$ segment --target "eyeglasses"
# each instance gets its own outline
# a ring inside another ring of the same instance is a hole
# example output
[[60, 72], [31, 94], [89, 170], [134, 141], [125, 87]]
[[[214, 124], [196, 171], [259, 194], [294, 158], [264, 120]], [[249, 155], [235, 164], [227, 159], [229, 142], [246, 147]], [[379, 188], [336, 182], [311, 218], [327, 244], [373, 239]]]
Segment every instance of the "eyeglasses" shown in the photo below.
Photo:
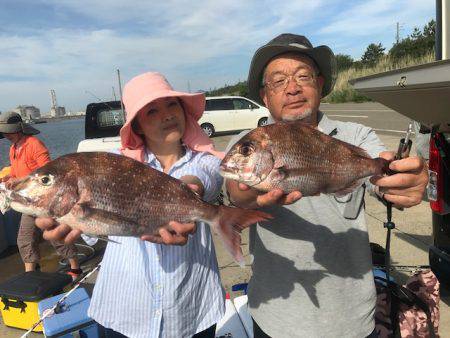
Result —
[[275, 75], [263, 85], [266, 86], [270, 89], [277, 93], [285, 90], [287, 87], [291, 79], [295, 81], [298, 86], [310, 85], [314, 83], [317, 76], [316, 74], [308, 73], [300, 73], [302, 72], [294, 74], [288, 75], [280, 73]]

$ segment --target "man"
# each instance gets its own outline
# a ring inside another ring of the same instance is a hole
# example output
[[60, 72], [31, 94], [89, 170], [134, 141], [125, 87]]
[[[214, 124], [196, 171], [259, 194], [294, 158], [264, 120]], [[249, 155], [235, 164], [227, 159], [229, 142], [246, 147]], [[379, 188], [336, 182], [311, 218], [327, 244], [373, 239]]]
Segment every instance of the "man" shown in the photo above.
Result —
[[[332, 195], [322, 195], [301, 198], [301, 192], [297, 191], [286, 195], [280, 190], [261, 193], [243, 184], [227, 180], [226, 185], [230, 200], [235, 205], [248, 208], [262, 208], [274, 216], [273, 220], [252, 227], [250, 231], [250, 250], [254, 257], [253, 272], [248, 291], [249, 306], [254, 322], [254, 337], [366, 337], [374, 334], [374, 313], [376, 297], [371, 266], [371, 259], [367, 229], [365, 224], [363, 208], [364, 189], [375, 192], [398, 207], [409, 207], [420, 203], [428, 178], [423, 161], [416, 157], [391, 162], [390, 168], [398, 173], [389, 177], [374, 177], [351, 194], [339, 198]], [[336, 64], [333, 52], [326, 46], [313, 47], [307, 38], [292, 34], [282, 34], [257, 50], [251, 62], [248, 81], [250, 97], [270, 109], [272, 122], [291, 120], [303, 120], [323, 132], [341, 140], [363, 148], [373, 157], [379, 156], [393, 160], [394, 153], [384, 152], [384, 147], [372, 129], [353, 123], [347, 123], [330, 120], [319, 111], [320, 99], [330, 93], [334, 84]], [[229, 147], [241, 138], [242, 134], [231, 140]]]
[[[44, 165], [50, 161], [50, 155], [44, 143], [34, 136], [40, 132], [30, 125], [23, 122], [19, 114], [12, 112], [7, 112], [0, 115], [0, 138], [7, 138], [11, 143], [9, 155], [11, 166], [11, 170], [9, 175], [2, 178], [2, 181], [8, 186], [12, 186], [18, 179], [26, 176], [36, 169]], [[40, 258], [39, 246], [41, 231], [35, 227], [35, 218], [31, 216], [23, 214], [21, 218], [17, 241], [18, 249], [25, 266], [25, 271], [33, 271], [37, 269]], [[71, 268], [68, 272], [75, 280], [82, 272], [79, 266], [76, 248], [72, 245], [63, 245], [55, 242], [51, 242], [58, 253], [64, 258], [68, 259]]]

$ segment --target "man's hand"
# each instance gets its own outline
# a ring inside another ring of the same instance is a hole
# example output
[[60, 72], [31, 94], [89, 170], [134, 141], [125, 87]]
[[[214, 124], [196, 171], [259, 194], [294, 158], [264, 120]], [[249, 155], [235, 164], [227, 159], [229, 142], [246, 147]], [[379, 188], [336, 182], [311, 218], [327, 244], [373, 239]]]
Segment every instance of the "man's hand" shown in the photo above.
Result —
[[80, 237], [82, 232], [79, 230], [73, 229], [69, 226], [65, 224], [60, 224], [55, 221], [51, 218], [45, 218], [36, 218], [35, 223], [36, 226], [43, 230], [43, 235], [44, 239], [52, 241], [64, 242], [66, 244], [72, 244]]
[[227, 180], [226, 183], [230, 198], [232, 203], [240, 207], [249, 208], [253, 209], [277, 204], [284, 205], [292, 204], [301, 198], [302, 196], [300, 192], [296, 191], [286, 194], [280, 189], [275, 189], [266, 193], [260, 192], [242, 183], [238, 183], [237, 181]]
[[[390, 163], [389, 168], [397, 173], [389, 176], [375, 176], [370, 179], [372, 183], [379, 187], [379, 191], [387, 201], [392, 202], [394, 206], [398, 208], [415, 206], [421, 202], [428, 182], [428, 169], [424, 160], [418, 157], [409, 157], [404, 159], [394, 161]], [[390, 160], [394, 159], [395, 154], [392, 152], [380, 152], [380, 157]]]

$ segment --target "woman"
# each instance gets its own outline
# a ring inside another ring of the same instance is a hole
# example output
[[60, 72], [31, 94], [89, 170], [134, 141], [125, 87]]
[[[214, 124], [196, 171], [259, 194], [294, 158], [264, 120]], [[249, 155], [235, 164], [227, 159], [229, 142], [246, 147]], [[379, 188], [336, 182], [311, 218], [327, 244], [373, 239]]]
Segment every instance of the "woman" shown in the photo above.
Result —
[[[142, 236], [146, 241], [130, 237], [110, 237], [121, 244], [108, 243], [89, 309], [89, 315], [106, 328], [107, 336], [150, 337], [214, 337], [216, 324], [224, 314], [224, 294], [221, 284], [213, 242], [209, 227], [205, 224], [182, 224], [170, 222], [173, 232], [161, 228], [158, 236]], [[190, 94], [174, 91], [163, 76], [157, 73], [145, 73], [130, 80], [124, 88], [123, 101], [127, 112], [126, 121], [120, 132], [122, 146], [119, 152], [184, 181], [199, 193], [207, 201], [212, 201], [218, 196], [223, 181], [218, 173], [220, 160], [210, 141], [197, 123], [203, 112], [205, 101], [203, 94]], [[80, 234], [74, 230], [60, 231], [69, 240]], [[186, 244], [181, 246], [163, 244]]]
[[[7, 112], [0, 115], [0, 139], [4, 137], [10, 141], [11, 145], [9, 154], [11, 166], [9, 174], [1, 179], [7, 186], [13, 184], [18, 179], [26, 176], [36, 169], [44, 165], [51, 160], [47, 148], [43, 142], [33, 135], [41, 133], [30, 125], [23, 122], [20, 114], [13, 112]], [[23, 214], [21, 218], [17, 240], [18, 249], [25, 266], [25, 271], [33, 271], [37, 269], [40, 258], [39, 244], [41, 233], [39, 229], [35, 227], [35, 218], [31, 216]], [[70, 269], [68, 272], [74, 280], [82, 273], [76, 255], [77, 253], [74, 245], [65, 245], [55, 242], [50, 242], [61, 257], [68, 260], [70, 264]]]

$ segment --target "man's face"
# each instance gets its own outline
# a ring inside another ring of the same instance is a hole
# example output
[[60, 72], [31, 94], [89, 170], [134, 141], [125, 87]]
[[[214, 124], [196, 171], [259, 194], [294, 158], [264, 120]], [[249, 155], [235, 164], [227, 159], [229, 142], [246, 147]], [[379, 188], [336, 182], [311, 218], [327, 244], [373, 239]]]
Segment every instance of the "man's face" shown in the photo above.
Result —
[[17, 143], [21, 138], [23, 134], [21, 133], [3, 133], [4, 137], [10, 141], [12, 143]]
[[303, 119], [308, 123], [317, 124], [317, 113], [320, 103], [322, 89], [324, 82], [323, 76], [317, 75], [317, 71], [313, 61], [308, 57], [296, 54], [287, 53], [276, 57], [268, 63], [265, 72], [263, 81], [264, 85], [260, 92], [261, 97], [263, 101], [273, 117], [277, 121], [284, 121]]

